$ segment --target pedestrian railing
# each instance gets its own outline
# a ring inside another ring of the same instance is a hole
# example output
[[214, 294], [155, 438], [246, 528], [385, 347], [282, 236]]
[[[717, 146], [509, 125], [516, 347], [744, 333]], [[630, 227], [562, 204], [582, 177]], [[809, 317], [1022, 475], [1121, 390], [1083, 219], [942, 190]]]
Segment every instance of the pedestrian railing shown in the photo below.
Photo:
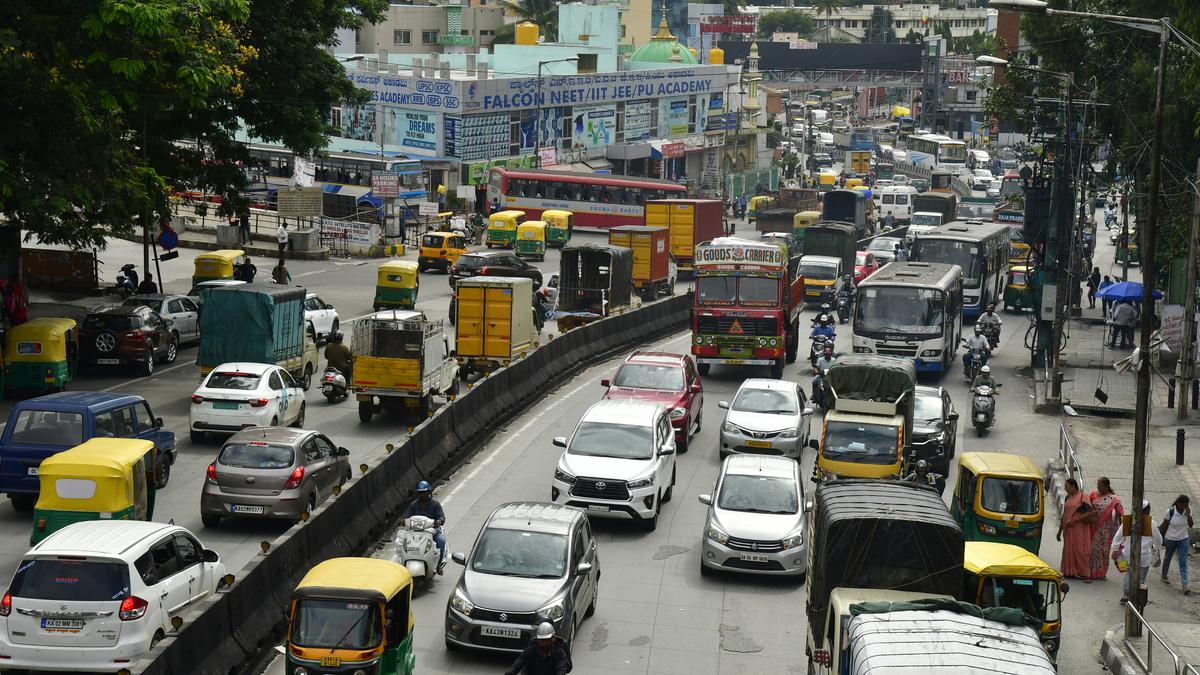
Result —
[[1073, 478], [1081, 488], [1084, 484], [1083, 475], [1083, 466], [1076, 455], [1075, 447], [1076, 442], [1064, 423], [1060, 423], [1059, 444], [1059, 459], [1069, 478]]
[[1145, 636], [1145, 657], [1140, 653], [1137, 646], [1127, 637], [1123, 638], [1123, 643], [1126, 649], [1139, 664], [1145, 672], [1151, 673], [1155, 672], [1153, 668], [1154, 647], [1156, 642], [1164, 649], [1173, 662], [1173, 675], [1200, 675], [1200, 671], [1197, 667], [1187, 663], [1181, 657], [1162, 637], [1143, 616], [1139, 613], [1133, 604], [1125, 604], [1127, 620], [1130, 615], [1134, 616], [1142, 629], [1137, 632]]

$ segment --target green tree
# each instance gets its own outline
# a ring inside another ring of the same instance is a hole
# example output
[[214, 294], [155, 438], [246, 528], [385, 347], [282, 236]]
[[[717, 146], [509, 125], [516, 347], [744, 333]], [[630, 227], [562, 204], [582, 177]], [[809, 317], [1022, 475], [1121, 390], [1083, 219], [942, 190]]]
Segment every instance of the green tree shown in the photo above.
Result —
[[874, 6], [865, 37], [865, 43], [891, 43], [897, 41], [894, 27], [894, 16], [891, 11], [885, 9], [881, 6]]
[[914, 29], [910, 28], [904, 37], [903, 42], [915, 44], [918, 44], [922, 42], [924, 35]]
[[807, 38], [816, 28], [816, 22], [813, 17], [799, 10], [789, 9], [770, 11], [763, 13], [758, 20], [758, 33], [760, 37], [769, 38], [774, 32], [795, 32]]
[[497, 30], [494, 43], [505, 44], [513, 43], [515, 36], [515, 24], [528, 21], [537, 24], [547, 39], [556, 39], [558, 34], [558, 3], [551, 0], [498, 0], [498, 4], [509, 14], [518, 18], [516, 22], [506, 24]]
[[844, 4], [843, 0], [812, 0], [811, 4], [819, 18], [823, 13], [827, 19], [832, 17], [833, 14], [839, 11]]

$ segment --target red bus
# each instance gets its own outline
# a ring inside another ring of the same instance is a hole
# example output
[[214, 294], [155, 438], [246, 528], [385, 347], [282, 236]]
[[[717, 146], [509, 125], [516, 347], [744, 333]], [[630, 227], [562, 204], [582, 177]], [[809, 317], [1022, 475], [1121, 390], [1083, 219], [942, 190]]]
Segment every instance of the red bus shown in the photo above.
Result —
[[536, 220], [544, 210], [566, 210], [574, 213], [573, 226], [578, 227], [607, 229], [618, 225], [645, 225], [644, 204], [647, 200], [687, 197], [687, 188], [668, 180], [562, 171], [496, 168], [490, 170], [487, 195], [489, 205], [499, 204], [501, 210], [511, 209], [524, 211], [530, 220]]

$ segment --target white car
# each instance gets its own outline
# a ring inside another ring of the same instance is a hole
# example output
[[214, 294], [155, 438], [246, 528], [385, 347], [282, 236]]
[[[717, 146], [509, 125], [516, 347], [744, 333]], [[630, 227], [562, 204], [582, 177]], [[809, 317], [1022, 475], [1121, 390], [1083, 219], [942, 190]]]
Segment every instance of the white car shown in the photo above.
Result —
[[247, 283], [241, 280], [227, 279], [220, 279], [218, 280], [210, 280], [201, 282], [196, 284], [188, 291], [187, 296], [192, 299], [198, 305], [202, 305], [201, 295], [201, 291], [206, 288], [211, 288], [240, 285]]
[[555, 503], [579, 508], [594, 516], [638, 520], [651, 530], [655, 529], [661, 510], [661, 504], [671, 499], [675, 482], [676, 442], [667, 407], [660, 404], [641, 401], [603, 400], [592, 405], [585, 413], [570, 438], [555, 437], [553, 444], [566, 449], [556, 465], [550, 496]]
[[304, 304], [306, 321], [315, 342], [326, 340], [339, 330], [339, 316], [334, 306], [324, 301], [314, 293], [307, 293]]
[[303, 427], [305, 412], [304, 388], [284, 369], [274, 365], [251, 363], [225, 363], [211, 371], [191, 397], [189, 416], [191, 441], [201, 442], [208, 432], [230, 434], [252, 427], [285, 426]]
[[974, 169], [968, 177], [968, 184], [971, 189], [985, 190], [990, 187], [994, 179], [990, 171], [986, 169]]
[[115, 671], [148, 652], [154, 644], [173, 629], [169, 620], [184, 613], [220, 588], [227, 570], [215, 552], [207, 549], [184, 527], [154, 522], [115, 520], [93, 520], [69, 525], [46, 538], [24, 555], [0, 605], [0, 652], [4, 669], [40, 671]]
[[990, 198], [997, 198], [1001, 195], [1002, 184], [1002, 180], [995, 180], [986, 188], [986, 196]]
[[181, 295], [152, 293], [154, 294], [138, 294], [125, 299], [122, 305], [128, 307], [147, 306], [162, 317], [171, 321], [172, 329], [178, 345], [199, 341], [200, 335], [198, 319], [199, 315], [199, 306], [192, 298]]

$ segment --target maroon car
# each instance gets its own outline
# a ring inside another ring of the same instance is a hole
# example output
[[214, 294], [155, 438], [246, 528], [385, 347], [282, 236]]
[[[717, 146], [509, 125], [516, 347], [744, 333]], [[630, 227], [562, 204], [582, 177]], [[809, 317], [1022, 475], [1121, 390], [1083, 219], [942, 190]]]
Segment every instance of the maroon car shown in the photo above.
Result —
[[170, 322], [145, 306], [130, 307], [116, 306], [95, 310], [87, 315], [80, 330], [81, 363], [85, 365], [104, 366], [135, 366], [145, 375], [152, 374], [156, 363], [168, 364], [174, 362], [178, 353], [178, 344]]
[[700, 431], [702, 420], [703, 386], [691, 356], [661, 352], [633, 352], [622, 364], [612, 380], [604, 379], [600, 383], [607, 388], [605, 399], [634, 399], [660, 403], [670, 409], [671, 422], [675, 429], [677, 446], [680, 452], [687, 452], [691, 435]]

